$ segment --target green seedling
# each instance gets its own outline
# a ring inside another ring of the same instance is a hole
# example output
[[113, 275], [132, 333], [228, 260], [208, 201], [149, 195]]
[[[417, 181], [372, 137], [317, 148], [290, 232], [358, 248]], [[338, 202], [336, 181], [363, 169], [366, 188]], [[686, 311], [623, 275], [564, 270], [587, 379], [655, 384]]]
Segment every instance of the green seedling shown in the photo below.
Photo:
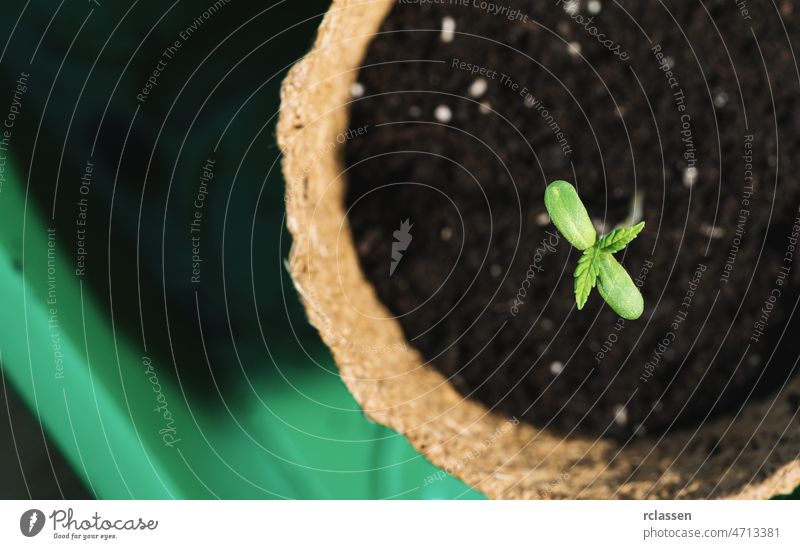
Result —
[[618, 228], [599, 238], [589, 216], [574, 187], [568, 182], [560, 180], [549, 184], [545, 193], [545, 205], [553, 222], [558, 230], [574, 247], [583, 252], [574, 273], [574, 289], [577, 306], [580, 311], [587, 301], [592, 289], [596, 286], [601, 296], [618, 315], [627, 320], [635, 320], [641, 316], [644, 306], [643, 297], [625, 269], [612, 255], [622, 250], [643, 230], [645, 223], [641, 222], [631, 227]]

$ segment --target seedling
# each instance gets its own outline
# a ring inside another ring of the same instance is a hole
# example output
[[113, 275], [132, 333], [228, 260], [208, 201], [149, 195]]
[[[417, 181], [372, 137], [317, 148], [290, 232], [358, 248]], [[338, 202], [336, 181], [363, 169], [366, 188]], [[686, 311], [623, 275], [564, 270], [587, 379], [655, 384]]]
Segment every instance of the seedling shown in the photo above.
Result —
[[577, 306], [580, 311], [587, 301], [592, 289], [596, 286], [601, 296], [618, 315], [627, 320], [634, 320], [642, 316], [644, 305], [643, 298], [628, 272], [612, 255], [622, 250], [643, 230], [646, 223], [642, 222], [630, 227], [618, 228], [599, 238], [589, 216], [574, 187], [566, 181], [560, 180], [549, 184], [545, 193], [545, 205], [554, 224], [561, 233], [574, 247], [583, 252], [574, 273], [574, 289]]

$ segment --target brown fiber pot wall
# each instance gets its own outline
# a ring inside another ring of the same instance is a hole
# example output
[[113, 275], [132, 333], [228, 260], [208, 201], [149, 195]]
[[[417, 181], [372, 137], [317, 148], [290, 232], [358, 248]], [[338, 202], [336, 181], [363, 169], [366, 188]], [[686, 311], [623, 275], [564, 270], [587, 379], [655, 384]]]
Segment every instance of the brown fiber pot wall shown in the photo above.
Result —
[[[342, 143], [348, 128], [350, 89], [368, 45], [392, 6], [393, 0], [334, 0], [322, 23], [312, 51], [293, 67], [283, 85], [278, 137], [284, 160], [288, 227], [293, 237], [290, 261], [291, 274], [311, 321], [333, 354], [345, 383], [369, 417], [402, 433], [429, 460], [492, 498], [659, 498], [704, 497], [709, 493], [726, 498], [765, 498], [790, 491], [800, 483], [800, 427], [784, 404], [773, 400], [747, 406], [732, 427], [724, 419], [705, 424], [697, 435], [678, 433], [658, 441], [646, 438], [623, 447], [612, 441], [576, 437], [561, 438], [527, 424], [488, 412], [481, 404], [462, 398], [405, 340], [399, 324], [379, 301], [374, 290], [361, 272], [342, 205], [347, 175], [343, 170]], [[706, 450], [724, 435], [725, 445], [710, 457]], [[780, 437], [779, 444], [751, 444], [756, 439], [773, 440]], [[800, 377], [791, 382], [795, 391], [800, 390]]]

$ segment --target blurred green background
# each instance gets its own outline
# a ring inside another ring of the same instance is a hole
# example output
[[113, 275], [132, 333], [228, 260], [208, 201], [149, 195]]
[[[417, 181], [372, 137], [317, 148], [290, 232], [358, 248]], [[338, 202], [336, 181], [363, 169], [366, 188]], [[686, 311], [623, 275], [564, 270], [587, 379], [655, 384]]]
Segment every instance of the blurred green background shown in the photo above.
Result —
[[2, 369], [0, 463], [9, 481], [0, 484], [0, 498], [477, 498], [481, 495], [433, 467], [398, 434], [367, 420], [343, 385], [329, 355], [306, 320], [283, 264], [289, 245], [283, 218], [283, 191], [275, 133], [280, 84], [289, 67], [308, 50], [328, 1], [247, 3], [242, 0], [110, 3], [112, 2], [3, 2], [0, 13], [3, 40], [0, 115], [4, 120], [0, 165], [0, 362]]

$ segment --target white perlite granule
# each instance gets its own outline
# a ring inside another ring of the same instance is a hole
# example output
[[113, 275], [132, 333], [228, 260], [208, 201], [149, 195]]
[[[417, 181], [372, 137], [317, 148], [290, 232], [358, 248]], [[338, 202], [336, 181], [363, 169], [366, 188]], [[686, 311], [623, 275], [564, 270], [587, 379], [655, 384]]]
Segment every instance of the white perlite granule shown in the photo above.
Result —
[[359, 82], [355, 82], [351, 85], [350, 90], [351, 96], [355, 98], [359, 98], [363, 96], [365, 92], [364, 85]]
[[477, 78], [471, 85], [468, 91], [469, 95], [474, 98], [479, 98], [485, 94], [488, 88], [488, 82], [483, 78]]
[[442, 21], [442, 28], [440, 38], [442, 42], [449, 43], [453, 41], [455, 36], [455, 32], [456, 24], [455, 20], [449, 16], [445, 16]]
[[452, 111], [448, 106], [444, 105], [440, 105], [435, 108], [434, 115], [436, 120], [442, 123], [449, 123], [452, 119]]

